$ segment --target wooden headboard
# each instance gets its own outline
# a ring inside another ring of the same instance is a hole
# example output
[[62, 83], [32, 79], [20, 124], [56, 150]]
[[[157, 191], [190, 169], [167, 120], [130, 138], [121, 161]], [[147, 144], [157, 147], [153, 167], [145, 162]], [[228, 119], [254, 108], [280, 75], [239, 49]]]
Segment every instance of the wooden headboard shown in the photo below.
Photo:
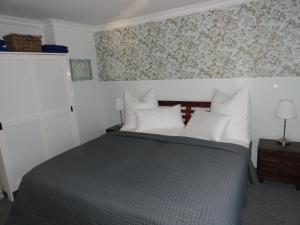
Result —
[[196, 108], [210, 108], [211, 104], [211, 102], [207, 101], [170, 101], [158, 100], [159, 106], [168, 106], [181, 105], [181, 107], [182, 117], [185, 124], [187, 124]]

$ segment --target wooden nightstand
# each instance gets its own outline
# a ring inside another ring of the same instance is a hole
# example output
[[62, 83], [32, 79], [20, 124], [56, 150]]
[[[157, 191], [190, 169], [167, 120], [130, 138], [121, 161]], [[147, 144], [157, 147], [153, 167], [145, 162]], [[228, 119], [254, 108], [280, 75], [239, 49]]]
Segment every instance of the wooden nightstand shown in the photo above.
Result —
[[123, 125], [124, 124], [120, 124], [116, 125], [106, 129], [106, 133], [112, 132], [116, 132], [120, 131], [120, 130]]
[[259, 142], [258, 147], [257, 168], [257, 172], [260, 183], [265, 179], [269, 179], [282, 182], [292, 183], [296, 184], [296, 189], [300, 191], [300, 142], [293, 142], [287, 146], [283, 147], [275, 140], [265, 139], [260, 139]]

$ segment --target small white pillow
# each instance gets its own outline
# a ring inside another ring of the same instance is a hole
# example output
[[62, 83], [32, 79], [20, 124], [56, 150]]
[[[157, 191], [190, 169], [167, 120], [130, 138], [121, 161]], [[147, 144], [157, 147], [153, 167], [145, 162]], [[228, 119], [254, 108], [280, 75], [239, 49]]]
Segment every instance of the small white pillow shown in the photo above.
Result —
[[148, 130], [161, 129], [170, 129], [168, 128], [177, 129], [185, 127], [182, 119], [181, 110], [180, 104], [175, 106], [171, 107], [159, 107], [154, 109], [144, 110], [137, 110], [136, 112], [138, 123], [137, 132], [144, 132]]
[[195, 138], [202, 139], [217, 141], [221, 141], [222, 138], [225, 130], [230, 121], [230, 116], [212, 112], [208, 112], [200, 109], [196, 109], [192, 116], [192, 117], [185, 128], [183, 135], [184, 136]]
[[224, 135], [223, 140], [236, 140], [237, 142], [250, 143], [250, 93], [248, 88], [241, 88], [241, 89], [229, 97], [225, 94], [217, 90], [216, 89], [213, 98], [211, 108], [211, 112], [219, 113], [229, 115], [231, 116], [231, 120], [226, 129]]
[[122, 128], [120, 129], [123, 131], [135, 131], [137, 127], [137, 120], [135, 112], [136, 110], [157, 108], [158, 107], [158, 103], [155, 91], [156, 90], [152, 89], [150, 91], [146, 93], [146, 94], [140, 102], [136, 97], [133, 97], [129, 92], [125, 91], [124, 92], [124, 104], [125, 122]]

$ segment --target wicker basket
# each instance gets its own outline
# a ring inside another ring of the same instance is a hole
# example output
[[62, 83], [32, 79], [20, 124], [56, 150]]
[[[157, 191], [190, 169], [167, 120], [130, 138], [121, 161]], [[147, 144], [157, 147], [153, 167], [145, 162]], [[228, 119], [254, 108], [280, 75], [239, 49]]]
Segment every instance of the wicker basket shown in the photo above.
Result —
[[42, 36], [37, 36], [18, 34], [10, 34], [3, 37], [5, 41], [6, 45], [7, 48], [12, 51], [19, 52], [41, 52], [41, 48], [42, 42], [41, 40]]

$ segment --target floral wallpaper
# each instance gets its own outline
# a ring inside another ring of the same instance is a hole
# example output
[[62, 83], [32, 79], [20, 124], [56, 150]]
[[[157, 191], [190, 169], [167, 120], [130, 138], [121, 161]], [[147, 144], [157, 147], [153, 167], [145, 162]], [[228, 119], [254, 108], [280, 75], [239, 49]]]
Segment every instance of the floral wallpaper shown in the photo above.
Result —
[[211, 10], [206, 12], [173, 18], [162, 21], [103, 31], [95, 32], [95, 39], [100, 81], [141, 80], [186, 79], [209, 78], [254, 77], [291, 77], [300, 76], [300, 0], [259, 0], [223, 9]]

